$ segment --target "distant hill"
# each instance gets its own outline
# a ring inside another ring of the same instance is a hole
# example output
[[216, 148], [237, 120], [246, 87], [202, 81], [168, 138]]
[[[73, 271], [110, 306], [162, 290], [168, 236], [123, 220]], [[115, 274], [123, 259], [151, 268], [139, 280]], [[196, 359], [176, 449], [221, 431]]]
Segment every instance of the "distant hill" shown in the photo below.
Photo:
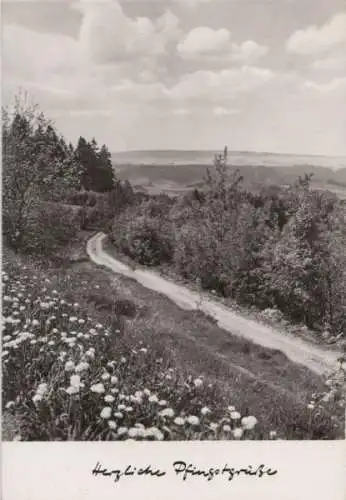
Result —
[[[170, 151], [140, 151], [126, 152], [113, 154], [113, 161], [118, 177], [123, 180], [127, 179], [139, 189], [155, 194], [159, 192], [174, 194], [185, 191], [194, 187], [200, 187], [208, 167], [212, 172], [214, 151]], [[245, 186], [257, 189], [259, 186], [275, 184], [279, 185], [288, 184], [306, 173], [313, 173], [313, 186], [317, 188], [329, 189], [342, 197], [346, 197], [346, 158], [314, 156], [281, 155], [269, 153], [230, 152], [228, 158], [229, 168], [239, 168], [244, 178]]]
[[[112, 154], [112, 158], [115, 165], [120, 166], [124, 164], [129, 165], [157, 165], [161, 166], [166, 165], [211, 165], [215, 154], [221, 151], [205, 150], [144, 150], [142, 151], [133, 151], [117, 152]], [[298, 166], [305, 165], [325, 167], [335, 169], [346, 168], [346, 157], [332, 157], [322, 156], [282, 154], [263, 152], [235, 151], [229, 151], [229, 164], [239, 166], [243, 165], [258, 166], [273, 166], [277, 167], [286, 166]]]

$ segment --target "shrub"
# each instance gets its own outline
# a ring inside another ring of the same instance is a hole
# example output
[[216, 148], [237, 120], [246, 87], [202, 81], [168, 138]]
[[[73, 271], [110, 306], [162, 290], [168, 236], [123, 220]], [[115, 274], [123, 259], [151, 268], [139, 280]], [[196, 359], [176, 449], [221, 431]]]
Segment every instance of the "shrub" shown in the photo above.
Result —
[[80, 228], [82, 215], [80, 210], [71, 207], [67, 205], [41, 202], [37, 202], [31, 209], [28, 215], [26, 226], [21, 238], [21, 247], [22, 251], [30, 253], [39, 253], [45, 255], [52, 255], [71, 241]]
[[111, 240], [120, 250], [140, 264], [154, 266], [171, 260], [173, 251], [172, 236], [167, 234], [167, 226], [160, 223], [160, 219], [156, 218], [152, 218], [144, 216], [131, 220], [131, 211], [127, 211], [122, 217], [118, 217], [114, 222]]

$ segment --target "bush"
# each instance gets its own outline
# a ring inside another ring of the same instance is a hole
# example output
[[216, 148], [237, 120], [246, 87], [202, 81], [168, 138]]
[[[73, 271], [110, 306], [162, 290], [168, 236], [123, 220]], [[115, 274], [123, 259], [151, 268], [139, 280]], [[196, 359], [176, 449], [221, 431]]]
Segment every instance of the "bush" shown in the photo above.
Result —
[[170, 261], [172, 257], [172, 247], [171, 242], [165, 235], [161, 233], [156, 220], [142, 217], [130, 223], [127, 228], [127, 238], [122, 240], [122, 250], [129, 256], [141, 264], [145, 265], [154, 266], [164, 262]]
[[75, 191], [70, 195], [68, 199], [69, 203], [88, 207], [92, 207], [96, 205], [97, 201], [97, 194], [91, 191]]
[[39, 253], [45, 255], [51, 255], [61, 249], [72, 240], [80, 229], [81, 225], [81, 211], [70, 207], [66, 205], [59, 204], [38, 202], [30, 211], [25, 229], [21, 237], [21, 250], [30, 253]]

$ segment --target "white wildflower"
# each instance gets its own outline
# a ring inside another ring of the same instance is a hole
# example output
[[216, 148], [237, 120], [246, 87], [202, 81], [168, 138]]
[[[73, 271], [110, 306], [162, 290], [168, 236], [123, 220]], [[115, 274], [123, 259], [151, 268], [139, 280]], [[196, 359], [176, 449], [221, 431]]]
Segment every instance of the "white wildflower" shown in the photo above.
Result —
[[101, 418], [104, 419], [108, 419], [110, 418], [112, 414], [112, 410], [111, 407], [104, 407], [101, 412], [100, 415]]
[[196, 378], [193, 382], [195, 387], [198, 388], [202, 387], [203, 385], [203, 380], [200, 378]]
[[90, 387], [91, 392], [98, 393], [104, 393], [105, 391], [104, 385], [102, 383], [98, 383], [93, 385]]
[[32, 399], [32, 401], [36, 404], [42, 400], [42, 396], [39, 394], [35, 394]]
[[78, 375], [72, 375], [70, 378], [70, 385], [75, 387], [79, 387], [82, 386], [80, 376]]
[[69, 386], [66, 390], [66, 394], [67, 392], [70, 396], [71, 395], [79, 393], [80, 387], [78, 386], [71, 386], [73, 385]]
[[201, 409], [201, 414], [205, 416], [206, 415], [210, 413], [212, 411], [207, 407], [206, 406]]
[[115, 398], [111, 395], [106, 395], [104, 398], [105, 402], [110, 403], [114, 402]]
[[163, 417], [173, 418], [174, 416], [174, 410], [171, 408], [165, 408], [164, 410], [160, 411], [159, 415]]
[[233, 437], [236, 439], [240, 439], [242, 437], [243, 433], [243, 429], [241, 428], [235, 428], [233, 431]]
[[241, 414], [240, 413], [236, 411], [232, 411], [230, 414], [231, 419], [234, 420], [239, 420], [241, 418]]
[[174, 419], [174, 423], [179, 426], [183, 426], [185, 423], [185, 419], [181, 417], [177, 417]]
[[163, 440], [164, 436], [162, 432], [157, 428], [156, 427], [152, 427], [145, 430], [144, 435], [146, 437], [152, 437], [155, 439], [159, 440]]
[[86, 362], [81, 362], [75, 367], [75, 371], [78, 373], [89, 369], [90, 365]]
[[247, 430], [250, 430], [254, 428], [257, 423], [257, 421], [256, 417], [252, 416], [246, 416], [248, 417], [243, 417], [241, 421], [242, 427]]
[[190, 425], [194, 425], [195, 426], [199, 425], [199, 418], [197, 416], [191, 415], [187, 417], [187, 421]]
[[122, 414], [119, 410], [118, 412], [114, 412], [114, 417], [119, 418], [117, 419], [122, 419], [123, 417], [123, 412]]

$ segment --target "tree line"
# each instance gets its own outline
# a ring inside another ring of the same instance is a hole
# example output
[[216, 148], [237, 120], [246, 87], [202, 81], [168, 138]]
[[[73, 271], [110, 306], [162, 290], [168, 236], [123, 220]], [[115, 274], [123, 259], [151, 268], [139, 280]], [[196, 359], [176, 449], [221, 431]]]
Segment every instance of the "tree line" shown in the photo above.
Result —
[[98, 220], [114, 214], [116, 207], [125, 203], [131, 198], [131, 188], [128, 183], [121, 183], [115, 178], [110, 152], [104, 144], [100, 148], [94, 138], [89, 142], [81, 136], [75, 148], [71, 143], [67, 143], [51, 121], [46, 118], [37, 105], [32, 105], [18, 96], [12, 106], [2, 110], [2, 152], [3, 210], [2, 214], [3, 234], [5, 241], [17, 250], [42, 252], [47, 254], [62, 247], [75, 235], [77, 230]]

